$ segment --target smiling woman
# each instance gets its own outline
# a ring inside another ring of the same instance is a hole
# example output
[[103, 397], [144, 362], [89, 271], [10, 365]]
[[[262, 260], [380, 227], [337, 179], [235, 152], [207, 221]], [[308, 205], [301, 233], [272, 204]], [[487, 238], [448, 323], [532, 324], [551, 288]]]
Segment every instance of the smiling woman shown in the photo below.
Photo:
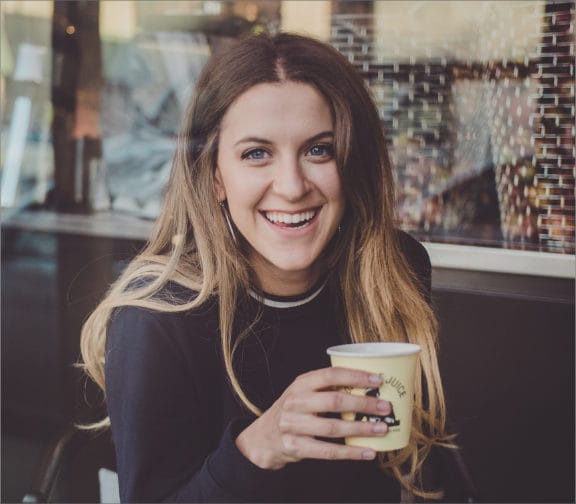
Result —
[[233, 221], [250, 247], [248, 255], [254, 274], [254, 283], [264, 291], [275, 295], [292, 295], [304, 292], [315, 284], [323, 272], [318, 259], [327, 246], [341, 221], [344, 210], [344, 198], [333, 149], [333, 120], [329, 105], [320, 93], [311, 85], [291, 82], [258, 84], [239, 97], [232, 105], [223, 118], [219, 136], [216, 175], [216, 185], [219, 199], [226, 202]]
[[[309, 38], [286, 34], [248, 36], [207, 64], [197, 85], [191, 106], [185, 113], [164, 206], [149, 245], [130, 265], [83, 327], [82, 343], [83, 367], [105, 392], [109, 416], [94, 428], [110, 425], [116, 449], [121, 499], [129, 502], [276, 501], [398, 502], [402, 488], [425, 498], [440, 498], [443, 485], [431, 487], [422, 477], [430, 452], [450, 441], [445, 429], [445, 407], [436, 354], [436, 322], [430, 306], [430, 262], [422, 245], [394, 228], [394, 184], [383, 134], [375, 105], [353, 67], [334, 48]], [[325, 349], [338, 343], [398, 340], [418, 344], [422, 349], [417, 374], [412, 430], [409, 445], [398, 451], [380, 453], [341, 442], [347, 436], [387, 436], [386, 424], [340, 420], [339, 413], [353, 410], [374, 417], [392, 413], [388, 401], [343, 393], [340, 388], [373, 388], [383, 381], [379, 375], [331, 366]], [[446, 489], [452, 500], [464, 500]]]

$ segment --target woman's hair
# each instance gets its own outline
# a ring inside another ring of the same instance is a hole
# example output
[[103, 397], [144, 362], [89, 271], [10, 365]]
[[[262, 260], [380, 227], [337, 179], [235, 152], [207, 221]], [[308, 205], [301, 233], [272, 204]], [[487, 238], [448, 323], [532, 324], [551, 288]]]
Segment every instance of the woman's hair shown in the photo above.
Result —
[[[417, 380], [413, 430], [409, 445], [401, 450], [380, 455], [381, 466], [390, 469], [405, 488], [425, 497], [440, 497], [439, 493], [425, 492], [420, 488], [419, 477], [422, 464], [434, 444], [446, 444], [449, 439], [445, 432], [445, 405], [436, 356], [437, 329], [434, 315], [400, 248], [394, 224], [395, 195], [393, 177], [379, 116], [369, 92], [351, 64], [334, 48], [316, 40], [291, 34], [282, 33], [275, 35], [261, 34], [245, 38], [208, 61], [197, 84], [191, 105], [185, 112], [162, 211], [147, 246], [131, 263], [84, 325], [81, 346], [84, 370], [104, 390], [105, 345], [107, 326], [115, 309], [124, 306], [136, 306], [164, 312], [189, 310], [200, 306], [214, 296], [218, 297], [222, 349], [227, 372], [235, 391], [247, 408], [258, 415], [262, 413], [245, 393], [234, 372], [233, 357], [238, 338], [232, 334], [235, 307], [250, 287], [251, 272], [241, 237], [239, 243], [234, 240], [216, 196], [215, 177], [219, 129], [223, 116], [234, 101], [254, 85], [264, 83], [300, 82], [311, 85], [323, 95], [331, 109], [334, 125], [334, 150], [346, 202], [346, 209], [340, 232], [336, 235], [323, 259], [337, 284], [351, 341], [404, 341], [419, 344], [422, 348]], [[185, 287], [191, 291], [189, 299], [171, 297], [165, 286], [170, 280]], [[107, 418], [91, 427], [104, 427], [110, 423]]]

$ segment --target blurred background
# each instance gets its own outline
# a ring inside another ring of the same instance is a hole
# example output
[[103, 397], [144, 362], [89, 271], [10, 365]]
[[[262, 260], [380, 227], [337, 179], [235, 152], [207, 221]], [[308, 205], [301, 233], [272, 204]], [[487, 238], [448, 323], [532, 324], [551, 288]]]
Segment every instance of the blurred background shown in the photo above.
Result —
[[181, 115], [207, 58], [243, 35], [263, 31], [291, 31], [312, 35], [333, 45], [357, 67], [375, 99], [388, 140], [397, 183], [397, 225], [423, 242], [433, 261], [433, 301], [441, 323], [441, 365], [451, 413], [481, 498], [487, 502], [574, 502], [575, 71], [574, 0], [465, 1], [300, 0], [234, 1], [4, 1], [0, 2], [0, 136], [2, 240], [2, 503], [36, 499], [66, 502], [103, 500], [99, 467], [114, 468], [108, 441], [88, 436], [78, 441], [69, 426], [102, 415], [102, 399], [74, 365], [79, 356], [79, 333], [82, 322], [129, 260], [142, 248], [158, 213], [171, 162]]

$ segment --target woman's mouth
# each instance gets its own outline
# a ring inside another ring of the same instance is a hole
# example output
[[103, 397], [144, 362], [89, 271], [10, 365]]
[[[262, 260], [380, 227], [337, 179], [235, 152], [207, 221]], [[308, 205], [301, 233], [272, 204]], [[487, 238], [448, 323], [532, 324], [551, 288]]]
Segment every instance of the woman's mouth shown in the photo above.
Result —
[[300, 229], [309, 225], [319, 213], [320, 208], [314, 208], [316, 209], [311, 209], [300, 212], [295, 212], [265, 211], [261, 212], [264, 217], [271, 223], [278, 227], [292, 229]]

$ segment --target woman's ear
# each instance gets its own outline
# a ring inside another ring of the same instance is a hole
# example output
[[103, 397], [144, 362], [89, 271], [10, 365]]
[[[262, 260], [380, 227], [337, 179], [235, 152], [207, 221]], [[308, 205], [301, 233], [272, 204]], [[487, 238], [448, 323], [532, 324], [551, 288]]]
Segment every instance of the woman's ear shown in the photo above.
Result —
[[226, 200], [226, 194], [224, 184], [222, 180], [222, 176], [219, 167], [216, 167], [214, 174], [216, 194], [218, 201], [222, 202]]

